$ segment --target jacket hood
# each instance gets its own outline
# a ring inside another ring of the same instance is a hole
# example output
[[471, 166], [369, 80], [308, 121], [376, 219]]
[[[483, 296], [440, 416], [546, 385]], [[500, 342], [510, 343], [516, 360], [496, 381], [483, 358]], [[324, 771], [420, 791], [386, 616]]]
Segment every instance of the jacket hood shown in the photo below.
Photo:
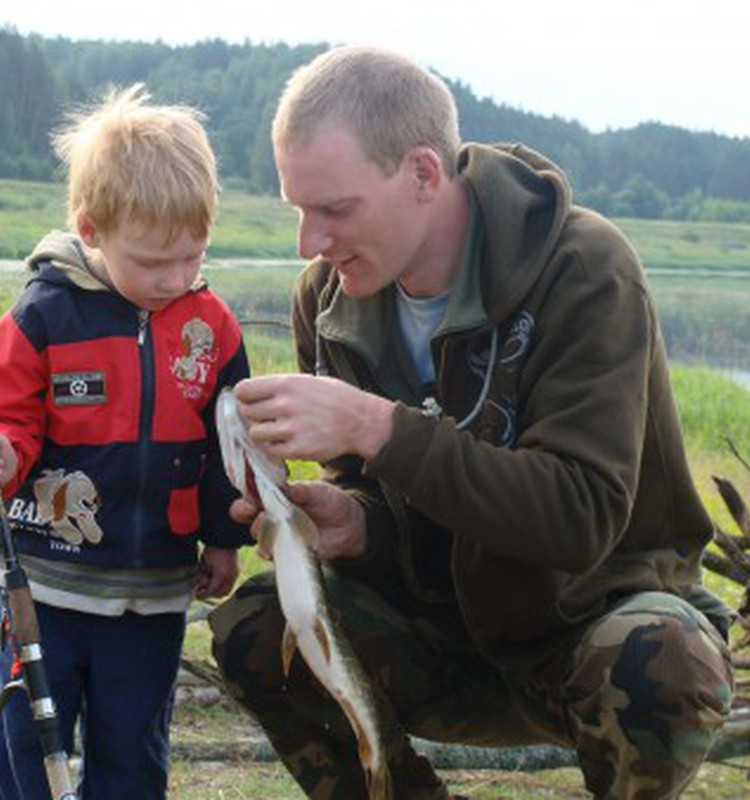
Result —
[[[68, 280], [80, 288], [92, 291], [116, 291], [111, 285], [104, 281], [94, 272], [86, 258], [84, 247], [79, 237], [73, 234], [61, 231], [52, 231], [41, 240], [26, 260], [27, 267], [33, 274], [32, 280], [56, 282]], [[200, 291], [208, 285], [200, 273], [189, 291]]]
[[[521, 144], [488, 145], [467, 143], [460, 150], [457, 161], [458, 175], [470, 189], [473, 220], [471, 236], [465, 244], [464, 266], [451, 290], [451, 300], [441, 329], [495, 328], [514, 313], [542, 274], [558, 244], [571, 208], [571, 188], [562, 170], [550, 160]], [[383, 292], [371, 297], [353, 299], [344, 295], [332, 270], [330, 274], [330, 295], [320, 304], [324, 309], [317, 318], [319, 333], [329, 338], [348, 342], [373, 365], [379, 363], [385, 351], [385, 338], [379, 334], [388, 305]], [[321, 267], [326, 261], [319, 257], [308, 266], [311, 271]]]
[[[33, 279], [48, 280], [58, 280], [64, 276], [81, 288], [96, 291], [111, 291], [110, 287], [98, 278], [88, 266], [81, 241], [77, 236], [61, 231], [53, 231], [40, 241], [26, 261], [27, 268], [35, 275]], [[57, 269], [51, 274], [43, 267], [50, 264]]]
[[527, 294], [542, 272], [557, 244], [571, 206], [571, 189], [568, 181], [560, 168], [542, 155], [520, 144], [485, 145], [470, 143], [461, 148], [458, 159], [458, 172], [470, 188], [483, 218], [486, 245], [481, 278], [485, 306], [492, 315], [490, 322], [495, 323], [513, 310]]

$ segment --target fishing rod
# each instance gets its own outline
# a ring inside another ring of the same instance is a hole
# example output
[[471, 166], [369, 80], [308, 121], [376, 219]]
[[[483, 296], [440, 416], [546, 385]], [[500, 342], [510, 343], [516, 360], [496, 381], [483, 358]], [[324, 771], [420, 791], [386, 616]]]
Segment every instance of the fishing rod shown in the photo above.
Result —
[[4, 502], [0, 495], [0, 523], [5, 563], [5, 590], [11, 627], [19, 652], [24, 681], [10, 681], [3, 687], [0, 696], [0, 712], [7, 701], [12, 691], [25, 687], [31, 706], [35, 725], [43, 751], [45, 771], [53, 800], [77, 800], [69, 769], [68, 756], [64, 748], [56, 708], [51, 695], [47, 673], [43, 662], [41, 640], [36, 611], [26, 575], [18, 559]]

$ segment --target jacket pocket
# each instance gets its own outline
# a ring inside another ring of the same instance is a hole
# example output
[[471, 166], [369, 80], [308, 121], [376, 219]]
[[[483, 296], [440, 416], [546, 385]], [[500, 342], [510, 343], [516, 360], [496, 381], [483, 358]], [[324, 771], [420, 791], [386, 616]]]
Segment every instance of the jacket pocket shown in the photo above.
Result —
[[167, 512], [171, 532], [176, 535], [187, 535], [196, 533], [200, 525], [199, 484], [205, 470], [206, 457], [201, 448], [200, 452], [188, 448], [180, 455], [175, 457], [172, 462], [172, 479]]
[[187, 535], [196, 532], [199, 524], [198, 486], [173, 489], [170, 493], [168, 512], [169, 525], [172, 533], [178, 535]]

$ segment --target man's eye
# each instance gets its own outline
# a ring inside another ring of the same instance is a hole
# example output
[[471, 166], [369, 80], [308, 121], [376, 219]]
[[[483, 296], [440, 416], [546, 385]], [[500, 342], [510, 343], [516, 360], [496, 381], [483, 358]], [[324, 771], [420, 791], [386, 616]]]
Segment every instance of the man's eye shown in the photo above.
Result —
[[345, 206], [340, 206], [328, 208], [325, 212], [327, 216], [336, 218], [345, 216], [350, 211], [351, 207], [349, 204]]

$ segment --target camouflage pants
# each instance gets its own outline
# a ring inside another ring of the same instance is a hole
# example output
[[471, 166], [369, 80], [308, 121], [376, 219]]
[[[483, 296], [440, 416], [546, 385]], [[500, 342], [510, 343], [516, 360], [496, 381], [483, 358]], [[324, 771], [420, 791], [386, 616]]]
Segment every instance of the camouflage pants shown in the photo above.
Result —
[[[435, 741], [498, 746], [548, 742], [576, 748], [588, 790], [599, 800], [658, 800], [677, 797], [694, 776], [729, 709], [733, 685], [727, 649], [720, 635], [702, 614], [687, 603], [668, 594], [653, 592], [634, 595], [613, 605], [605, 615], [577, 631], [553, 659], [532, 670], [510, 671], [491, 666], [469, 645], [455, 608], [415, 605], [413, 601], [388, 602], [363, 584], [328, 572], [329, 601], [369, 673], [387, 699], [387, 751], [397, 800], [445, 800], [448, 792], [428, 761], [413, 750], [407, 733]], [[281, 672], [280, 643], [284, 624], [271, 572], [249, 580], [210, 617], [215, 654], [230, 692], [261, 724], [276, 751], [306, 795], [317, 800], [366, 800], [367, 796], [355, 742], [345, 717], [296, 656], [287, 680]]]

